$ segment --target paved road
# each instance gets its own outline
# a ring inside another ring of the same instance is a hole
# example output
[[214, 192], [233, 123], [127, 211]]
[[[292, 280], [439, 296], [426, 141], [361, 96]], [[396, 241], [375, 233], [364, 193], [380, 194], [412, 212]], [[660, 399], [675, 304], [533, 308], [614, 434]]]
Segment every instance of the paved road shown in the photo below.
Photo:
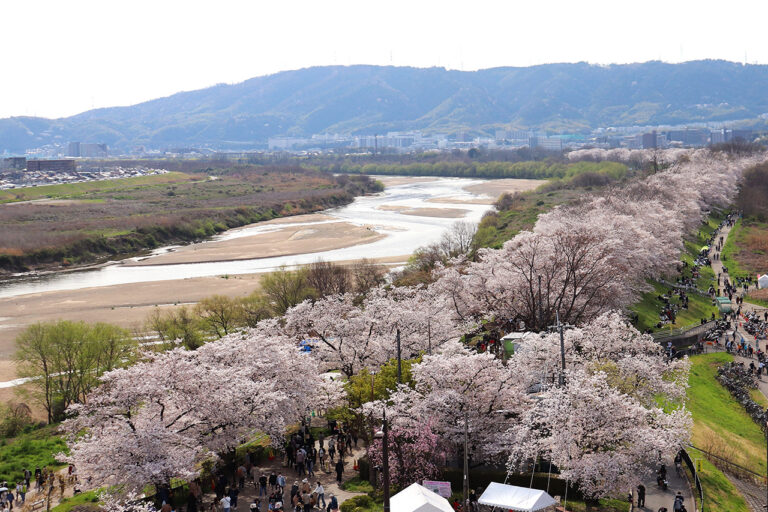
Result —
[[[674, 468], [673, 459], [666, 461], [667, 472], [668, 488], [666, 491], [657, 486], [655, 480], [644, 482], [646, 489], [646, 502], [645, 507], [635, 507], [635, 510], [657, 512], [661, 507], [665, 507], [671, 512], [673, 509], [674, 498], [679, 490], [684, 497], [684, 503], [687, 507], [689, 511], [693, 511], [693, 498], [690, 488], [684, 476], [678, 476]], [[636, 498], [634, 503], [637, 504]]]

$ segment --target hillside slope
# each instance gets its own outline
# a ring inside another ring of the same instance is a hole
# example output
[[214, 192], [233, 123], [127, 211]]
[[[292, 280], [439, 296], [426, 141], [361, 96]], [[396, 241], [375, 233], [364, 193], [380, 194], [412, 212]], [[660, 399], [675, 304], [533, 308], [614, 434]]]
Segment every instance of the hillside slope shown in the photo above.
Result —
[[695, 61], [678, 64], [651, 62], [639, 64], [597, 66], [584, 63], [543, 65], [520, 68], [495, 68], [471, 72], [430, 68], [359, 66], [327, 66], [282, 72], [232, 85], [219, 85], [201, 90], [184, 92], [132, 106], [98, 109], [57, 120], [23, 117], [0, 119], [0, 150], [18, 151], [52, 142], [75, 140], [106, 143], [114, 147], [210, 144], [221, 147], [254, 146], [275, 135], [309, 135], [322, 132], [371, 133], [416, 129], [428, 132], [449, 132], [462, 129], [490, 133], [499, 126], [573, 131], [601, 126], [672, 124], [754, 118], [768, 111], [768, 66], [739, 64], [725, 61]]

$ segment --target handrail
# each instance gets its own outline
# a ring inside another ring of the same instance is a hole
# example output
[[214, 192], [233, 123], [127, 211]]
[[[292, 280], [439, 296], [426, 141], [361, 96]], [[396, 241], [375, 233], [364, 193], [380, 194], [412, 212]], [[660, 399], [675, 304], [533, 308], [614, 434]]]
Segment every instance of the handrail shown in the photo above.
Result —
[[673, 337], [692, 333], [697, 330], [701, 330], [705, 332], [715, 325], [717, 321], [709, 321], [703, 324], [695, 324], [678, 328], [673, 330], [665, 331], [660, 331], [655, 333], [651, 333], [651, 336], [656, 340], [664, 339], [669, 337]]
[[680, 451], [683, 460], [688, 467], [692, 474], [694, 479], [694, 484], [699, 495], [699, 512], [704, 512], [704, 494], [702, 485], [696, 469], [690, 456], [683, 447]]

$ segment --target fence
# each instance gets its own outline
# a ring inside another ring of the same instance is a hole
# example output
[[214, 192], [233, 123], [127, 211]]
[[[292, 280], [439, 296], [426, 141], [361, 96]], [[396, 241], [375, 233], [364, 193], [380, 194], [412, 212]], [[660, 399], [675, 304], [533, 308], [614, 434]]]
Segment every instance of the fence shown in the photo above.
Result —
[[657, 341], [666, 341], [672, 338], [677, 338], [697, 336], [703, 336], [708, 330], [716, 325], [716, 321], [710, 321], [703, 324], [699, 324], [692, 326], [687, 326], [672, 330], [657, 332], [650, 335]]
[[704, 512], [705, 508], [704, 503], [704, 493], [698, 473], [694, 464], [686, 450], [682, 448], [681, 453], [683, 461], [686, 465], [690, 471], [693, 476], [694, 484], [696, 491], [697, 495], [698, 493], [699, 507], [698, 508], [699, 512]]
[[692, 292], [701, 296], [710, 297], [710, 294], [702, 291], [695, 287], [681, 285], [677, 283], [673, 283], [664, 279], [659, 279], [658, 281], [665, 285], [670, 286], [674, 288], [681, 289], [687, 292]]

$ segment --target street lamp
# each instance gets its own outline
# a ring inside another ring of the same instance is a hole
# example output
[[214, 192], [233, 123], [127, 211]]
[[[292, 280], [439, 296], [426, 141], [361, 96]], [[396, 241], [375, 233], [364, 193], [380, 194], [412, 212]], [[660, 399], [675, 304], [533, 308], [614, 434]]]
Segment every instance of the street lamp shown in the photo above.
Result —
[[377, 432], [374, 437], [377, 439], [382, 439], [382, 453], [383, 487], [384, 499], [383, 512], [390, 512], [390, 478], [388, 454], [388, 423], [386, 417], [386, 409], [383, 412], [383, 421], [382, 430]]

